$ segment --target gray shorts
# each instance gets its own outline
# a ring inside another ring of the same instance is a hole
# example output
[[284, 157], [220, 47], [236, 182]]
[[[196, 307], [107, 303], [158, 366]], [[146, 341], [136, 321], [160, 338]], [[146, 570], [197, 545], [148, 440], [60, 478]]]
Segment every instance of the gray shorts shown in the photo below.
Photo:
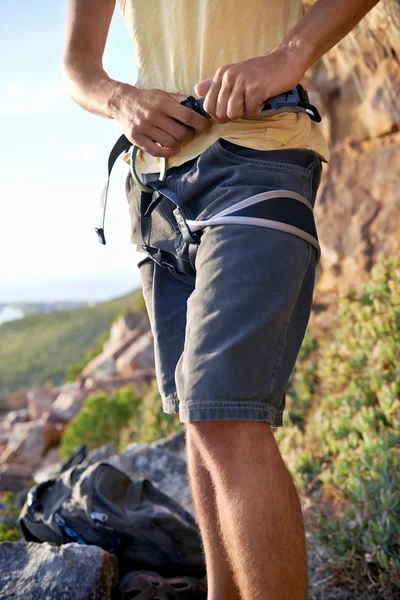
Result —
[[[180, 280], [148, 258], [140, 263], [143, 292], [154, 337], [157, 379], [165, 413], [178, 413], [182, 422], [213, 420], [252, 420], [269, 422], [273, 427], [281, 426], [285, 400], [285, 391], [305, 333], [311, 308], [316, 260], [316, 251], [310, 243], [289, 233], [252, 225], [226, 224], [204, 229], [196, 259], [197, 276], [193, 285]], [[317, 153], [307, 149], [288, 149], [264, 151], [250, 149], [219, 139], [197, 158], [168, 170], [167, 185], [178, 194], [189, 218], [205, 218], [233, 204], [258, 193], [273, 190], [289, 190], [302, 194], [313, 206], [320, 181], [322, 166]], [[174, 205], [164, 197], [153, 214], [152, 235], [158, 246], [175, 252], [180, 242], [180, 234], [172, 212]], [[132, 241], [141, 245], [138, 199], [132, 180], [128, 177], [127, 190], [132, 218]], [[145, 182], [158, 177], [152, 174], [142, 176]]]

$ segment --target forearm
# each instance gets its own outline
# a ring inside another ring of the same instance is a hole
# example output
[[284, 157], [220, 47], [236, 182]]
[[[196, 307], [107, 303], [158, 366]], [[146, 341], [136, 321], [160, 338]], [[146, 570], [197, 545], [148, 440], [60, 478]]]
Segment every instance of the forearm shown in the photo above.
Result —
[[129, 87], [131, 92], [136, 88], [110, 78], [101, 66], [89, 56], [81, 52], [78, 51], [65, 54], [63, 66], [69, 93], [76, 103], [86, 110], [94, 114], [107, 118], [115, 118], [125, 88]]
[[278, 49], [287, 54], [291, 64], [299, 64], [304, 72], [316, 61], [348, 34], [371, 9], [377, 4], [379, 0], [318, 0], [308, 11], [298, 24], [292, 28]]

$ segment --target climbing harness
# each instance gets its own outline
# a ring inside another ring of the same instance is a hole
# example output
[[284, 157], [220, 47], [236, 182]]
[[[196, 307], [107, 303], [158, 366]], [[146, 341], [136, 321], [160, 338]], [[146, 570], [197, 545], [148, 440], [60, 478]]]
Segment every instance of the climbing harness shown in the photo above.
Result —
[[[192, 284], [196, 272], [195, 265], [196, 255], [204, 228], [218, 225], [243, 224], [265, 227], [289, 233], [307, 241], [316, 249], [318, 261], [320, 257], [320, 248], [314, 220], [313, 207], [307, 199], [298, 193], [288, 190], [277, 190], [260, 193], [236, 203], [206, 219], [200, 220], [188, 219], [179, 201], [178, 195], [165, 184], [167, 173], [167, 162], [164, 157], [158, 180], [143, 183], [136, 170], [136, 159], [139, 149], [122, 134], [111, 151], [108, 161], [108, 178], [101, 198], [99, 227], [94, 228], [101, 244], [106, 244], [104, 228], [107, 198], [111, 172], [118, 157], [123, 153], [130, 151], [130, 167], [133, 180], [141, 191], [140, 200], [140, 225], [142, 241], [142, 250], [158, 265], [169, 270], [177, 277]], [[176, 206], [173, 212], [182, 237], [182, 243], [175, 254], [150, 245], [151, 221], [151, 214], [164, 196]], [[321, 117], [317, 109], [309, 103], [308, 94], [300, 84], [287, 93], [268, 99], [265, 103], [263, 109], [256, 118], [261, 118], [284, 112], [305, 112], [313, 121], [320, 122]], [[205, 117], [209, 118], [203, 107], [204, 99], [196, 99], [190, 96], [181, 103]]]

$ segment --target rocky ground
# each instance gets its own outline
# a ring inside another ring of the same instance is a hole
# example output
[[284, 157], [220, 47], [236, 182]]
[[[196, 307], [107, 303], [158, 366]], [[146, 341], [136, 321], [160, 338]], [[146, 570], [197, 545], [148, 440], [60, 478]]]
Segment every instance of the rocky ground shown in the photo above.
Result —
[[[59, 547], [46, 543], [40, 544], [20, 542], [0, 542], [0, 599], [8, 600], [117, 600], [118, 565], [114, 557], [99, 547], [68, 544]], [[194, 513], [186, 472], [184, 431], [169, 438], [150, 444], [132, 444], [124, 452], [117, 454], [109, 445], [90, 452], [84, 463], [88, 466], [100, 460], [104, 460], [125, 471], [134, 479], [145, 477], [192, 513]], [[368, 590], [361, 596], [344, 586], [337, 586], [334, 573], [330, 569], [322, 548], [312, 538], [308, 537], [309, 557], [309, 600], [374, 600], [374, 596]], [[35, 473], [35, 481], [39, 482], [52, 477], [58, 471], [60, 464], [56, 463]], [[16, 525], [16, 521], [9, 520], [9, 525]], [[25, 493], [20, 495], [20, 501], [24, 501]]]

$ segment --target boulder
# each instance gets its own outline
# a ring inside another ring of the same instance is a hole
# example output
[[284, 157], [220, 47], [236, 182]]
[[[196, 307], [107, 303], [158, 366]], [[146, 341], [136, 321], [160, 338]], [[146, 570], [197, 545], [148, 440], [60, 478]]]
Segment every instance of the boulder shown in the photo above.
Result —
[[193, 514], [193, 508], [190, 490], [186, 470], [186, 463], [184, 459], [179, 457], [175, 452], [171, 452], [160, 445], [154, 447], [148, 444], [132, 444], [124, 451], [108, 459], [108, 462], [121, 469], [135, 480], [142, 478], [147, 478], [157, 487], [176, 501]]
[[132, 375], [139, 369], [154, 368], [154, 351], [152, 334], [149, 330], [147, 333], [143, 334], [122, 353], [116, 361], [116, 368], [119, 373], [126, 376]]
[[137, 329], [143, 332], [147, 331], [149, 328], [149, 323], [145, 315], [144, 315], [139, 312], [129, 312], [120, 317], [113, 323], [111, 327], [109, 340], [104, 345], [104, 350], [107, 350], [111, 346], [123, 339], [131, 332]]
[[66, 389], [61, 391], [53, 403], [49, 412], [48, 422], [52, 422], [67, 423], [79, 412], [88, 393], [84, 386], [76, 384]]
[[59, 392], [55, 392], [52, 388], [46, 387], [45, 388], [33, 389], [28, 391], [27, 395], [28, 403], [28, 413], [29, 419], [33, 421], [38, 419], [46, 412], [50, 411], [53, 402], [57, 396]]
[[22, 465], [17, 465], [3, 464], [0, 468], [0, 492], [9, 491], [17, 493], [30, 487], [32, 480], [31, 469]]
[[117, 582], [118, 574], [117, 559], [99, 547], [74, 544], [66, 544], [60, 547], [45, 543], [4, 542], [0, 544], [0, 586], [1, 600], [110, 600], [112, 596], [112, 591]]
[[28, 408], [23, 408], [21, 409], [15, 410], [8, 412], [1, 426], [5, 428], [10, 428], [14, 426], [14, 424], [27, 421], [29, 418]]
[[110, 395], [116, 390], [125, 386], [132, 385], [141, 396], [145, 393], [148, 387], [155, 378], [155, 370], [151, 368], [134, 371], [136, 372], [128, 376], [114, 375], [98, 379], [92, 378], [87, 378], [84, 382], [85, 389], [87, 390], [87, 394], [100, 390], [104, 392], [105, 394]]
[[[350, 287], [359, 287], [369, 279], [369, 272], [380, 254], [395, 256], [400, 254], [400, 196], [398, 192], [400, 153], [400, 132], [380, 139], [355, 142], [346, 142], [333, 148], [331, 163], [322, 184], [319, 200], [317, 201], [315, 214], [322, 248], [321, 275], [318, 282], [317, 290], [320, 295], [336, 288], [342, 293], [347, 292]], [[318, 294], [315, 299], [318, 303]]]
[[100, 378], [110, 375], [116, 372], [116, 359], [122, 354], [144, 333], [138, 327], [132, 331], [128, 331], [124, 337], [108, 342], [102, 353], [98, 355], [94, 358], [86, 365], [81, 374], [81, 378], [83, 379], [87, 377]]
[[27, 407], [27, 391], [21, 388], [20, 389], [8, 394], [4, 393], [0, 393], [0, 411], [5, 411], [16, 410]]
[[55, 424], [50, 423], [46, 421], [46, 417], [44, 414], [44, 418], [36, 421], [23, 423], [18, 423], [14, 425], [10, 432], [7, 446], [0, 455], [0, 466], [7, 463], [19, 464], [31, 469], [37, 468], [40, 464], [46, 451], [59, 441], [61, 434], [61, 429]]
[[186, 449], [185, 440], [185, 429], [183, 428], [177, 433], [170, 434], [167, 438], [163, 438], [152, 443], [150, 447], [170, 452], [176, 456], [181, 459], [186, 460], [185, 447]]

